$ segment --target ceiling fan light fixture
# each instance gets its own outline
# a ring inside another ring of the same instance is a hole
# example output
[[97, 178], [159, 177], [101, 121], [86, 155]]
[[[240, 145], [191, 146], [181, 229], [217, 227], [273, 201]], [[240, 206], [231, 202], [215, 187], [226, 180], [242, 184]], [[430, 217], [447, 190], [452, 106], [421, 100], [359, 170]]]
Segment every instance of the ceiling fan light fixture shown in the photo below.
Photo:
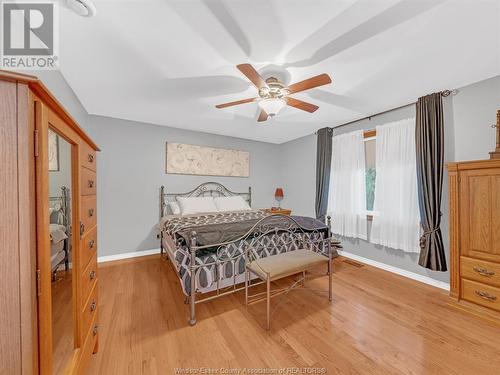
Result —
[[259, 107], [268, 114], [268, 116], [272, 117], [278, 114], [282, 108], [286, 105], [286, 101], [282, 98], [266, 98], [268, 99], [263, 99], [258, 102]]

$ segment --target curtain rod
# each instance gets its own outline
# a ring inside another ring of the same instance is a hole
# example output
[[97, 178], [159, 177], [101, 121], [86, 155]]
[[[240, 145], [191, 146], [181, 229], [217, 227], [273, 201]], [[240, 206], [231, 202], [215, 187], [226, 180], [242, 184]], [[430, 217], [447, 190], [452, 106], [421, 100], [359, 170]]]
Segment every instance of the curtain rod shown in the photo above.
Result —
[[[360, 121], [367, 120], [365, 119], [371, 120], [371, 118], [377, 116], [390, 112], [410, 106], [417, 104], [415, 103], [417, 102], [414, 102], [403, 105], [390, 109], [381, 112], [368, 116], [358, 119], [350, 121], [346, 123], [333, 127], [331, 128], [334, 129], [340, 128]], [[440, 92], [443, 97], [447, 97], [454, 93], [454, 90], [449, 90], [447, 89]], [[313, 134], [317, 134], [317, 130], [316, 132]]]

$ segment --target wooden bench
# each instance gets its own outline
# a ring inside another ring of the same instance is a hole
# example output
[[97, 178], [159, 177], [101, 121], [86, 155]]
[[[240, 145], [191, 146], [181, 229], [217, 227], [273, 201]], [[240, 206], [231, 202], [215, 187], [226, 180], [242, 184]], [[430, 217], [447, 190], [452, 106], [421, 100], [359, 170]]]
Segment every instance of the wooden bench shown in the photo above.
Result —
[[332, 261], [331, 250], [328, 257], [322, 255], [312, 250], [303, 249], [299, 249], [274, 255], [256, 259], [246, 264], [245, 281], [245, 304], [248, 305], [249, 296], [248, 292], [250, 285], [250, 273], [256, 276], [266, 283], [267, 322], [266, 329], [270, 330], [270, 309], [271, 287], [271, 282], [280, 279], [296, 274], [302, 273], [302, 277], [301, 281], [304, 286], [306, 271], [319, 265], [324, 264], [328, 264], [329, 286], [329, 301], [332, 301]]

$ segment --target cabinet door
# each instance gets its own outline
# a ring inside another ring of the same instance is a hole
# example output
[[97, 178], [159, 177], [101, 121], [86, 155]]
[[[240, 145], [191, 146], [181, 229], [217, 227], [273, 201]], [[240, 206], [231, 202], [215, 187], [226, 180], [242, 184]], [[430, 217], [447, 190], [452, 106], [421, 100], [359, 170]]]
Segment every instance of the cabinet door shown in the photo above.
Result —
[[500, 261], [500, 169], [496, 168], [494, 169], [487, 169], [464, 171], [460, 173], [460, 177], [461, 231], [461, 253], [466, 256], [498, 262]]

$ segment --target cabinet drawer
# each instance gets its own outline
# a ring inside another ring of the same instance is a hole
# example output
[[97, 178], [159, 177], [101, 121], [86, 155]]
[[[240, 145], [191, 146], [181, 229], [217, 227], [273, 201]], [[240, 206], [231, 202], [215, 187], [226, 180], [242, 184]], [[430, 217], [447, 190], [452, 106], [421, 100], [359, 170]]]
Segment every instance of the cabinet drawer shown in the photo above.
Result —
[[82, 327], [81, 331], [84, 337], [89, 331], [91, 327], [92, 322], [97, 314], [98, 304], [98, 285], [96, 282], [90, 294], [88, 299], [86, 301], [82, 310], [82, 317], [81, 321], [82, 323]]
[[82, 273], [80, 277], [81, 277], [81, 307], [79, 307], [83, 309], [95, 284], [96, 284], [98, 275], [97, 274], [97, 259], [96, 254], [91, 260], [89, 264]]
[[82, 227], [83, 231], [83, 235], [80, 241], [80, 269], [85, 269], [87, 266], [91, 258], [96, 255], [97, 249], [97, 228], [95, 225], [91, 230], [87, 230], [86, 226]]
[[462, 298], [470, 302], [493, 309], [493, 310], [500, 311], [500, 289], [481, 283], [464, 279], [462, 279]]
[[77, 373], [79, 375], [86, 375], [90, 361], [92, 360], [92, 355], [98, 339], [98, 327], [97, 314], [91, 324], [91, 327], [86, 337], [81, 349], [81, 354], [79, 358], [78, 368]]
[[464, 278], [477, 281], [494, 286], [500, 287], [500, 264], [490, 262], [461, 256], [461, 261], [461, 270], [460, 268], [461, 276]]
[[82, 167], [81, 170], [81, 179], [80, 183], [81, 193], [82, 196], [89, 195], [95, 195], [96, 193], [96, 172]]
[[82, 144], [80, 147], [80, 161], [81, 165], [85, 167], [94, 171], [96, 171], [96, 151], [86, 144]]
[[81, 201], [81, 220], [84, 225], [84, 229], [87, 231], [93, 228], [96, 224], [97, 219], [96, 202], [96, 196], [89, 195], [91, 196], [82, 196]]

